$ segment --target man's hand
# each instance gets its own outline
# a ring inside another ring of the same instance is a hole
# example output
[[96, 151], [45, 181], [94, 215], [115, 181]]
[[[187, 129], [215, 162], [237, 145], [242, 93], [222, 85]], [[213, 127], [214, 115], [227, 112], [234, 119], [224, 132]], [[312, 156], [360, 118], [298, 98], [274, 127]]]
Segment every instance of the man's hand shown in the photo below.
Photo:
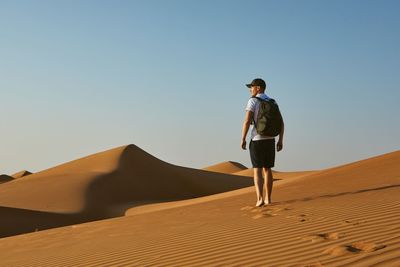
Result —
[[243, 124], [242, 131], [242, 135], [241, 148], [244, 150], [246, 150], [246, 137], [250, 126], [251, 120], [252, 122], [253, 112], [251, 111], [246, 111], [245, 119]]
[[280, 140], [279, 140], [276, 146], [277, 146], [277, 150], [278, 152], [282, 150], [283, 148], [283, 142]]
[[241, 144], [241, 148], [244, 150], [246, 150], [246, 140], [244, 139], [242, 139]]

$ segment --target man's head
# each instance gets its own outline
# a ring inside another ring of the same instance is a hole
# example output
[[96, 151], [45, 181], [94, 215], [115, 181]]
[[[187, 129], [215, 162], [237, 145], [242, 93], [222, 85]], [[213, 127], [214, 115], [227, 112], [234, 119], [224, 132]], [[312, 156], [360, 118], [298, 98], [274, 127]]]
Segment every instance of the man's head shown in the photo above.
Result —
[[260, 78], [255, 78], [250, 84], [246, 84], [247, 87], [250, 88], [251, 95], [254, 96], [255, 96], [260, 93], [264, 93], [264, 92], [266, 88], [266, 84], [264, 80]]

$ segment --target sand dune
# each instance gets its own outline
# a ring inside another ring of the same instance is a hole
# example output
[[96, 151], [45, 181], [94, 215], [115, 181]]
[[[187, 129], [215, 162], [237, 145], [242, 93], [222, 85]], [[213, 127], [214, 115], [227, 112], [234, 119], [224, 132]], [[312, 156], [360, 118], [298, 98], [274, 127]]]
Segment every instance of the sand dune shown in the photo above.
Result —
[[[252, 186], [201, 198], [149, 205], [131, 209], [142, 210], [129, 216], [93, 222], [0, 239], [0, 256], [4, 266], [218, 266], [400, 266], [400, 227], [397, 223], [400, 219], [400, 151], [350, 164], [278, 181], [274, 189], [273, 196], [276, 204], [255, 209], [255, 194]], [[155, 210], [154, 205], [165, 206]], [[178, 206], [178, 202], [187, 204]]]
[[14, 179], [21, 178], [28, 175], [32, 174], [32, 173], [26, 170], [22, 170], [22, 171], [16, 173], [12, 175], [11, 175]]
[[13, 177], [12, 177], [8, 175], [3, 174], [1, 175], [0, 176], [0, 183], [3, 183], [8, 182], [13, 180]]
[[363, 189], [373, 188], [377, 185], [387, 186], [396, 183], [400, 183], [400, 151], [396, 151], [391, 153], [344, 165], [313, 173], [313, 174], [304, 176], [300, 182], [297, 181], [293, 184], [282, 185], [281, 196], [287, 198], [298, 198], [302, 197], [309, 198], [316, 196], [338, 194], [343, 194], [347, 192], [357, 191]]
[[[242, 176], [253, 177], [253, 168], [248, 168], [241, 164], [236, 162], [229, 161], [225, 162], [219, 163], [202, 169], [205, 170], [215, 172], [230, 174]], [[281, 172], [273, 170], [274, 179], [277, 180], [285, 179], [302, 177], [316, 173], [318, 171], [310, 171], [288, 172]]]
[[243, 165], [239, 163], [230, 161], [227, 161], [203, 168], [203, 170], [222, 173], [231, 174], [248, 169]]
[[[317, 173], [319, 171], [308, 171], [288, 172], [283, 172], [272, 170], [274, 179], [278, 180], [294, 178], [299, 178], [300, 176], [302, 177]], [[251, 168], [243, 170], [231, 174], [243, 176], [253, 177], [254, 173], [252, 168]]]
[[[128, 145], [92, 155], [76, 160], [3, 184], [0, 188], [0, 206], [17, 209], [18, 212], [29, 210], [26, 216], [31, 216], [34, 212], [54, 214], [58, 214], [59, 220], [55, 221], [54, 226], [66, 225], [74, 223], [107, 218], [124, 215], [126, 209], [133, 206], [149, 203], [161, 202], [192, 198], [233, 190], [251, 185], [251, 181], [246, 178], [175, 166], [162, 161], [152, 156], [134, 145]], [[32, 227], [28, 224], [25, 230], [21, 228], [7, 228], [0, 220], [0, 235], [4, 236], [21, 231], [29, 231]], [[43, 224], [39, 224], [34, 227], [42, 229], [49, 224], [45, 220]]]

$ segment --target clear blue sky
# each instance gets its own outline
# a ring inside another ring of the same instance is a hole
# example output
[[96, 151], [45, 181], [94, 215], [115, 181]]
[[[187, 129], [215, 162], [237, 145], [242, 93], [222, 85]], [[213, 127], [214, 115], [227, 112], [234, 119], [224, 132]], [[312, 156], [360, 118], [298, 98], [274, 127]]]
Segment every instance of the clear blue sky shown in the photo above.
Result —
[[0, 95], [1, 105], [0, 172], [9, 174], [25, 169], [35, 172], [90, 154], [122, 145], [133, 143], [159, 158], [174, 164], [198, 168], [229, 160], [250, 166], [248, 151], [240, 150], [241, 129], [249, 93], [244, 84], [256, 77], [263, 77], [267, 83], [267, 93], [279, 102], [286, 124], [285, 147], [277, 156], [276, 169], [286, 171], [325, 168], [400, 149], [400, 51], [400, 1], [219, 1], [148, 1], [0, 1]]

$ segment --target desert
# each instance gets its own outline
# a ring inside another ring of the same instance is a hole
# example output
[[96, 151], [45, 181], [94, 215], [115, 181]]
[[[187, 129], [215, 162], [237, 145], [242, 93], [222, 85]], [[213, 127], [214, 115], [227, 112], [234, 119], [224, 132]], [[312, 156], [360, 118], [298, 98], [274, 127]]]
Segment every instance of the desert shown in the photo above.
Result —
[[254, 187], [250, 170], [246, 170], [230, 161], [216, 164], [211, 171], [181, 167], [161, 161], [134, 145], [128, 145], [101, 152], [23, 177], [4, 182], [0, 185], [1, 221], [1, 266], [246, 266], [397, 266], [400, 262], [400, 229], [398, 223], [400, 216], [399, 181], [400, 152], [396, 151], [352, 163], [317, 171], [275, 172], [274, 203], [263, 207], [254, 207]]

